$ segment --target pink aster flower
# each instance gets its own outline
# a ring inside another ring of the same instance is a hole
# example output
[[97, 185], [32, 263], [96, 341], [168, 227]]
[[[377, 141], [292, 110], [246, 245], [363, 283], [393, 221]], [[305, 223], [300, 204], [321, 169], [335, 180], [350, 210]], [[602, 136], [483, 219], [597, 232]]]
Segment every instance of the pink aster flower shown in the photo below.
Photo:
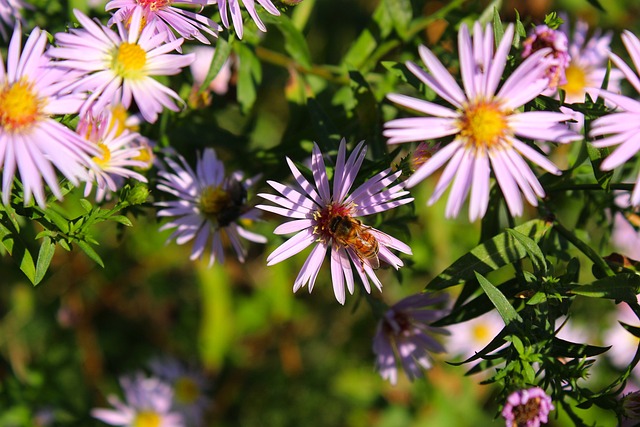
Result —
[[374, 228], [366, 226], [357, 218], [385, 211], [412, 201], [401, 184], [389, 187], [398, 177], [401, 172], [392, 173], [391, 169], [386, 169], [368, 180], [349, 194], [366, 154], [364, 142], [359, 143], [350, 156], [346, 159], [346, 141], [341, 141], [333, 178], [333, 192], [330, 186], [322, 153], [315, 143], [310, 164], [315, 186], [307, 180], [288, 157], [287, 162], [298, 185], [289, 186], [273, 181], [267, 181], [282, 196], [263, 193], [259, 196], [277, 205], [259, 205], [255, 207], [293, 219], [276, 228], [274, 234], [297, 233], [267, 257], [268, 265], [276, 264], [314, 245], [311, 252], [294, 282], [294, 292], [307, 284], [311, 293], [326, 253], [330, 250], [332, 279], [335, 296], [339, 303], [345, 304], [345, 282], [350, 295], [354, 292], [353, 264], [367, 292], [371, 291], [369, 281], [370, 279], [380, 291], [382, 286], [374, 271], [383, 261], [397, 269], [403, 265], [402, 261], [392, 253], [391, 248], [411, 255], [411, 250], [406, 244]]
[[21, 25], [17, 24], [10, 42], [6, 67], [0, 60], [0, 169], [2, 173], [2, 202], [8, 205], [14, 178], [18, 171], [24, 192], [24, 203], [28, 204], [33, 196], [40, 207], [46, 206], [44, 181], [58, 199], [63, 199], [54, 167], [75, 185], [87, 177], [87, 167], [93, 165], [91, 158], [98, 151], [73, 131], [52, 118], [55, 114], [76, 114], [83, 98], [77, 95], [61, 94], [61, 90], [67, 83], [66, 73], [51, 67], [50, 62], [43, 54], [47, 45], [47, 34], [37, 28], [33, 29], [21, 53]]
[[179, 413], [171, 411], [173, 400], [173, 391], [170, 386], [154, 377], [147, 378], [141, 373], [132, 378], [126, 377], [121, 378], [120, 382], [125, 395], [125, 402], [123, 402], [114, 395], [109, 395], [107, 399], [114, 409], [95, 408], [90, 412], [93, 417], [107, 424], [117, 426], [146, 426], [169, 427], [185, 427], [182, 417]]
[[500, 79], [504, 70], [514, 33], [513, 26], [509, 25], [494, 55], [493, 29], [488, 25], [484, 31], [476, 22], [472, 41], [466, 25], [461, 26], [458, 39], [463, 91], [439, 60], [424, 45], [420, 49], [420, 56], [427, 67], [428, 73], [412, 62], [406, 62], [409, 70], [451, 105], [454, 109], [400, 94], [388, 94], [390, 101], [431, 116], [427, 117], [397, 119], [386, 123], [384, 135], [390, 138], [388, 143], [392, 144], [448, 137], [454, 137], [424, 163], [406, 182], [408, 187], [414, 186], [448, 162], [429, 202], [433, 204], [440, 198], [448, 186], [453, 182], [446, 209], [446, 217], [456, 217], [470, 191], [469, 217], [472, 221], [484, 215], [489, 203], [490, 174], [492, 170], [512, 215], [521, 215], [523, 211], [522, 194], [531, 205], [537, 206], [537, 197], [543, 197], [546, 193], [523, 156], [553, 174], [560, 174], [560, 169], [538, 151], [518, 138], [526, 138], [564, 143], [581, 138], [562, 123], [570, 117], [562, 113], [540, 111], [520, 112], [519, 108], [540, 94], [547, 86], [546, 65], [539, 59], [549, 52], [545, 49], [534, 53], [518, 67], [498, 90]]
[[[593, 141], [593, 146], [600, 148], [619, 145], [601, 164], [601, 169], [607, 171], [622, 165], [631, 159], [640, 149], [640, 102], [626, 96], [608, 91], [599, 91], [600, 96], [617, 106], [619, 110], [597, 119], [593, 122], [590, 137], [606, 137]], [[640, 40], [632, 33], [625, 30], [621, 37], [626, 48], [630, 55], [636, 70], [640, 70]], [[636, 91], [640, 92], [640, 77], [617, 55], [610, 53], [610, 57], [613, 62], [622, 72], [626, 78]], [[631, 196], [631, 205], [640, 207], [640, 174], [638, 174], [635, 186]]]
[[110, 0], [104, 8], [108, 11], [117, 9], [107, 24], [111, 26], [115, 23], [126, 23], [130, 21], [136, 8], [141, 8], [145, 26], [153, 26], [158, 34], [164, 34], [169, 42], [176, 40], [175, 32], [185, 39], [195, 39], [205, 44], [210, 44], [209, 40], [204, 36], [203, 32], [212, 36], [216, 37], [221, 28], [217, 23], [199, 14], [172, 6], [177, 4], [202, 8], [208, 4], [207, 0]]
[[0, 34], [4, 40], [8, 38], [8, 34], [5, 27], [9, 28], [14, 27], [15, 23], [19, 23], [23, 24], [23, 19], [21, 13], [21, 9], [31, 9], [34, 7], [22, 0], [0, 0]]
[[[243, 21], [240, 4], [242, 3], [252, 19], [261, 31], [266, 32], [266, 28], [259, 16], [256, 9], [256, 1], [269, 13], [275, 16], [279, 16], [280, 12], [270, 0], [213, 0], [217, 5], [220, 11], [220, 16], [224, 27], [229, 28], [232, 22], [238, 38], [242, 39], [243, 35]], [[231, 23], [229, 19], [229, 13], [231, 16]]]
[[217, 157], [213, 148], [207, 148], [198, 160], [195, 172], [180, 155], [180, 164], [169, 158], [167, 162], [171, 170], [159, 172], [160, 178], [158, 189], [175, 196], [178, 200], [155, 203], [161, 208], [156, 215], [160, 217], [176, 217], [159, 229], [163, 230], [176, 228], [167, 241], [175, 240], [179, 245], [194, 240], [190, 260], [202, 258], [207, 246], [211, 248], [209, 265], [213, 264], [217, 259], [220, 263], [224, 262], [223, 242], [230, 242], [241, 262], [245, 261], [246, 251], [241, 242], [240, 237], [256, 243], [266, 243], [266, 237], [250, 232], [238, 224], [244, 220], [252, 221], [259, 219], [259, 211], [247, 205], [246, 197], [248, 188], [254, 185], [256, 178], [244, 180], [242, 172], [236, 172], [226, 178], [223, 164]]
[[69, 90], [86, 92], [90, 94], [80, 110], [82, 116], [90, 110], [101, 111], [111, 104], [121, 104], [128, 109], [134, 99], [145, 121], [154, 122], [164, 106], [174, 111], [180, 110], [172, 98], [183, 104], [183, 102], [177, 94], [151, 77], [179, 74], [182, 68], [188, 66], [194, 59], [193, 55], [167, 54], [183, 43], [182, 37], [166, 44], [162, 35], [156, 34], [154, 28], [149, 26], [142, 27], [142, 10], [136, 8], [132, 16], [128, 31], [122, 23], [118, 23], [118, 33], [91, 19], [78, 10], [74, 11], [77, 18], [84, 28], [70, 29], [68, 33], [57, 33], [55, 37], [59, 46], [48, 50], [48, 54], [52, 57], [62, 60], [56, 63], [59, 67], [74, 70], [83, 74], [79, 81], [69, 86]]
[[548, 416], [550, 412], [555, 409], [551, 399], [540, 387], [534, 387], [533, 388], [525, 389], [514, 392], [508, 396], [507, 401], [502, 411], [502, 415], [506, 422], [506, 427], [537, 427], [548, 422]]
[[90, 112], [80, 120], [76, 132], [83, 136], [98, 148], [100, 154], [92, 159], [98, 167], [91, 170], [89, 178], [85, 187], [85, 198], [89, 195], [96, 183], [96, 201], [100, 202], [121, 187], [125, 179], [130, 178], [143, 182], [147, 182], [146, 177], [131, 169], [135, 167], [142, 168], [147, 166], [146, 162], [136, 159], [141, 153], [135, 142], [141, 137], [138, 133], [120, 129], [118, 125], [118, 119], [107, 109], [106, 111], [96, 117]]
[[567, 35], [562, 31], [552, 29], [545, 25], [540, 25], [535, 27], [531, 35], [524, 40], [522, 44], [523, 47], [522, 58], [528, 58], [533, 53], [543, 49], [548, 53], [539, 59], [539, 60], [545, 63], [547, 68], [546, 73], [548, 80], [548, 89], [552, 92], [560, 85], [566, 84], [565, 70], [569, 65], [571, 59], [568, 49], [568, 42]]
[[413, 380], [421, 376], [423, 371], [432, 368], [432, 361], [430, 353], [440, 353], [445, 352], [444, 346], [431, 335], [435, 333], [442, 334], [449, 334], [446, 330], [429, 326], [429, 324], [441, 318], [447, 314], [447, 310], [430, 308], [430, 306], [439, 305], [446, 302], [448, 298], [446, 294], [435, 296], [425, 293], [420, 293], [408, 297], [393, 305], [385, 314], [378, 324], [373, 343], [373, 350], [376, 355], [376, 367], [382, 377], [394, 385], [397, 383], [398, 371], [396, 359], [399, 361], [409, 379]]

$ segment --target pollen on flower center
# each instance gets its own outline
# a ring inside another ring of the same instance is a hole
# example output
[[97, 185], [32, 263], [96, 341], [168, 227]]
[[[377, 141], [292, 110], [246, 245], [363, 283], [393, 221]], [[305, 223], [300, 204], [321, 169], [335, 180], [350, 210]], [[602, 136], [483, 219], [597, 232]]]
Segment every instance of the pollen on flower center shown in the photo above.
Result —
[[159, 427], [162, 421], [160, 415], [155, 412], [151, 411], [142, 411], [137, 413], [133, 422], [133, 427]]
[[172, 4], [173, 0], [137, 0], [137, 3], [142, 6], [147, 7], [152, 11], [156, 11], [164, 8]]
[[472, 329], [472, 334], [473, 338], [480, 342], [483, 342], [491, 338], [491, 333], [490, 329], [487, 325], [483, 324], [479, 324]]
[[313, 229], [313, 233], [318, 236], [318, 240], [327, 243], [333, 240], [334, 234], [334, 230], [332, 230], [332, 224], [337, 217], [352, 217], [353, 213], [353, 205], [344, 206], [343, 204], [332, 203], [313, 213], [313, 219], [315, 220], [316, 224]]
[[181, 377], [177, 379], [174, 385], [176, 401], [183, 404], [190, 404], [196, 401], [199, 395], [199, 390], [198, 386], [195, 381], [190, 378], [186, 377]]
[[584, 96], [584, 90], [586, 86], [587, 82], [586, 74], [584, 69], [576, 65], [572, 64], [565, 69], [565, 74], [567, 83], [560, 87], [565, 90], [568, 96], [573, 97], [577, 97]]
[[231, 201], [230, 195], [220, 186], [208, 186], [202, 190], [200, 197], [199, 203], [201, 211], [208, 216], [217, 217], [224, 209], [228, 207]]
[[14, 131], [22, 129], [29, 126], [39, 118], [42, 107], [42, 101], [39, 100], [30, 83], [23, 80], [11, 84], [11, 86], [5, 86], [0, 93], [0, 125], [6, 131]]
[[138, 78], [144, 76], [142, 71], [146, 64], [146, 51], [137, 44], [124, 42], [119, 47], [116, 54], [114, 55], [112, 67], [118, 75], [124, 78]]
[[111, 152], [108, 146], [102, 143], [97, 143], [99, 150], [100, 148], [101, 156], [99, 157], [95, 156], [91, 159], [102, 168], [103, 168], [107, 165], [108, 165], [111, 159]]
[[538, 397], [529, 399], [525, 404], [522, 404], [514, 407], [513, 410], [514, 417], [513, 424], [514, 427], [528, 425], [528, 421], [534, 420], [539, 415], [540, 411], [540, 405], [541, 399]]
[[460, 134], [471, 147], [478, 149], [484, 149], [489, 148], [501, 142], [506, 134], [508, 127], [505, 114], [499, 107], [498, 103], [484, 102], [469, 105], [464, 111], [462, 116], [459, 120]]

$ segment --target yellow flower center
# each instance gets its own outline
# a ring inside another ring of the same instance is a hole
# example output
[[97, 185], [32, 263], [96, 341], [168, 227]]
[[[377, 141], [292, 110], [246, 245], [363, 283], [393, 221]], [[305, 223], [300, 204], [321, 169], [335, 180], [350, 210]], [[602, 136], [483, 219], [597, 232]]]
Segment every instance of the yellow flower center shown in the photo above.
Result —
[[153, 159], [153, 154], [152, 150], [150, 146], [145, 144], [140, 147], [138, 155], [132, 158], [132, 160], [140, 161], [145, 163], [146, 167], [140, 167], [140, 169], [146, 170], [152, 167]]
[[584, 99], [585, 88], [587, 84], [587, 78], [586, 73], [584, 69], [574, 64], [572, 64], [565, 69], [565, 74], [567, 83], [560, 87], [566, 91], [568, 97], [573, 98], [582, 98], [582, 102]]
[[220, 186], [208, 186], [202, 191], [199, 203], [201, 211], [208, 216], [215, 217], [217, 216], [230, 205], [231, 201], [230, 195]]
[[475, 104], [471, 104], [464, 110], [463, 115], [459, 120], [460, 135], [465, 139], [467, 146], [482, 150], [486, 149], [498, 144], [503, 141], [508, 129], [508, 125], [506, 119], [506, 115], [500, 108], [499, 104], [495, 102], [489, 102], [481, 101]]
[[123, 42], [119, 47], [113, 58], [112, 68], [121, 78], [136, 79], [146, 76], [143, 70], [146, 64], [146, 51], [137, 44], [133, 43]]
[[40, 117], [43, 104], [34, 91], [31, 84], [23, 79], [23, 80], [14, 83], [10, 86], [5, 86], [0, 93], [0, 126], [6, 131], [18, 131], [30, 126]]
[[186, 377], [181, 377], [177, 379], [174, 385], [175, 395], [176, 401], [183, 404], [191, 404], [195, 402], [200, 395], [198, 386], [193, 379]]
[[137, 4], [147, 7], [152, 11], [156, 11], [167, 7], [171, 5], [173, 1], [174, 0], [137, 0]]
[[479, 343], [483, 343], [488, 341], [488, 340], [493, 337], [490, 336], [490, 331], [487, 325], [483, 324], [479, 324], [472, 328], [472, 336], [475, 341]]
[[[121, 104], [112, 107], [111, 110], [112, 115], [111, 119], [111, 123], [109, 125], [110, 130], [114, 128], [116, 129], [116, 136], [120, 136], [124, 131], [127, 127], [125, 123], [128, 116], [127, 109]], [[130, 129], [134, 131], [137, 131], [137, 129]]]
[[106, 145], [102, 143], [98, 143], [98, 148], [100, 149], [101, 155], [100, 157], [95, 156], [92, 160], [102, 168], [106, 168], [104, 167], [107, 166], [110, 161], [111, 157], [111, 152], [107, 145]]
[[151, 411], [142, 411], [137, 413], [134, 420], [132, 424], [133, 427], [159, 427], [162, 421], [160, 415], [155, 412]]

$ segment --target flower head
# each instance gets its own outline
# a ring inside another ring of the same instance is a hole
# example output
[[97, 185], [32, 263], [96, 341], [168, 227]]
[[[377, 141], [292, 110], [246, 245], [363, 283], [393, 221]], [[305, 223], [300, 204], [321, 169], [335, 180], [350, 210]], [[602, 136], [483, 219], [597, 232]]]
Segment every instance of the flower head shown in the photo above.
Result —
[[217, 23], [197, 13], [175, 7], [173, 6], [177, 4], [202, 8], [208, 4], [207, 0], [110, 0], [105, 7], [106, 11], [116, 10], [108, 23], [109, 27], [118, 22], [126, 23], [131, 22], [134, 10], [140, 8], [146, 26], [153, 26], [158, 34], [164, 35], [169, 42], [176, 40], [175, 32], [185, 39], [195, 39], [205, 44], [211, 44], [203, 33], [216, 37], [221, 28]]
[[141, 427], [183, 427], [184, 423], [182, 417], [179, 413], [171, 411], [174, 396], [171, 387], [158, 379], [153, 377], [147, 378], [143, 374], [139, 374], [134, 377], [124, 377], [119, 379], [126, 398], [124, 403], [114, 395], [108, 396], [108, 401], [116, 409], [106, 409], [98, 408], [91, 411], [92, 416], [108, 424], [118, 426]]
[[5, 27], [11, 28], [14, 27], [15, 23], [23, 23], [23, 18], [21, 12], [22, 9], [32, 9], [33, 6], [22, 0], [0, 0], [0, 34], [4, 40], [8, 38], [8, 34]]
[[217, 259], [220, 263], [224, 262], [223, 243], [231, 243], [240, 261], [244, 262], [247, 253], [239, 237], [258, 243], [266, 243], [266, 237], [248, 231], [239, 224], [244, 220], [257, 220], [260, 212], [246, 204], [247, 189], [254, 184], [255, 179], [244, 179], [242, 172], [236, 172], [226, 178], [223, 164], [216, 156], [215, 150], [209, 148], [198, 158], [195, 172], [183, 158], [179, 157], [180, 163], [167, 159], [170, 170], [159, 172], [160, 178], [158, 189], [173, 195], [178, 200], [155, 203], [161, 208], [156, 215], [160, 217], [176, 217], [160, 228], [163, 230], [176, 228], [167, 241], [175, 239], [179, 245], [194, 240], [191, 256], [192, 260], [202, 258], [207, 246], [212, 247], [208, 264], [212, 265]]
[[275, 234], [297, 233], [273, 252], [267, 259], [268, 265], [276, 264], [302, 251], [313, 244], [313, 248], [296, 279], [293, 288], [294, 292], [307, 284], [311, 293], [327, 251], [331, 252], [331, 272], [335, 297], [343, 305], [345, 301], [345, 282], [350, 294], [354, 293], [353, 263], [366, 291], [370, 292], [369, 279], [380, 289], [382, 285], [374, 271], [382, 261], [398, 269], [404, 263], [391, 252], [391, 248], [411, 255], [410, 247], [398, 240], [374, 228], [365, 225], [358, 218], [387, 210], [411, 202], [414, 198], [408, 198], [408, 192], [400, 185], [390, 186], [402, 172], [392, 173], [390, 168], [380, 172], [350, 193], [367, 151], [362, 141], [346, 159], [346, 143], [343, 139], [340, 145], [333, 178], [333, 192], [331, 190], [323, 157], [318, 145], [314, 145], [311, 162], [314, 186], [307, 180], [288, 157], [287, 161], [297, 185], [289, 186], [272, 181], [267, 183], [282, 195], [259, 194], [259, 196], [279, 206], [260, 205], [256, 207], [293, 219], [276, 228]]
[[548, 422], [548, 415], [550, 411], [555, 409], [551, 399], [541, 388], [537, 387], [520, 390], [512, 393], [508, 396], [507, 401], [503, 409], [502, 414], [506, 421], [506, 427], [538, 427], [542, 424]]
[[555, 90], [557, 86], [566, 84], [567, 80], [564, 72], [569, 65], [571, 58], [568, 51], [568, 42], [567, 35], [562, 31], [552, 29], [545, 25], [540, 25], [535, 27], [531, 35], [524, 40], [522, 44], [523, 45], [522, 58], [528, 58], [533, 53], [545, 48], [548, 53], [538, 60], [545, 63], [547, 67], [546, 76], [548, 79], [548, 89]]
[[140, 155], [141, 151], [136, 142], [141, 136], [137, 133], [122, 129], [118, 120], [109, 109], [96, 117], [90, 112], [81, 118], [76, 131], [98, 148], [99, 154], [92, 159], [98, 167], [91, 170], [85, 189], [85, 198], [91, 193], [94, 182], [97, 184], [96, 201], [100, 202], [121, 187], [125, 178], [131, 178], [147, 183], [146, 177], [130, 168], [146, 168], [148, 163], [137, 159]]
[[383, 378], [396, 385], [398, 376], [398, 372], [396, 358], [400, 362], [408, 378], [412, 380], [422, 375], [422, 370], [432, 368], [432, 361], [429, 353], [440, 353], [445, 352], [444, 346], [431, 336], [433, 333], [448, 334], [445, 330], [429, 326], [430, 323], [443, 317], [447, 311], [442, 309], [434, 309], [429, 307], [446, 302], [448, 296], [444, 294], [436, 297], [429, 294], [422, 293], [410, 296], [398, 302], [388, 310], [378, 324], [373, 343], [373, 350], [376, 355], [376, 367]]
[[2, 173], [2, 202], [8, 205], [14, 177], [18, 173], [24, 189], [24, 204], [29, 203], [33, 196], [40, 207], [46, 206], [44, 181], [58, 199], [63, 198], [54, 166], [74, 185], [78, 185], [80, 179], [87, 179], [87, 167], [92, 166], [91, 156], [97, 154], [97, 150], [73, 131], [52, 118], [56, 114], [76, 114], [82, 102], [82, 96], [60, 92], [62, 88], [68, 81], [66, 73], [51, 67], [50, 61], [42, 55], [47, 45], [47, 34], [37, 28], [33, 29], [21, 53], [21, 26], [17, 24], [10, 42], [6, 67], [0, 60], [0, 169]]
[[164, 107], [178, 112], [178, 107], [171, 98], [183, 103], [179, 96], [172, 90], [164, 86], [152, 77], [179, 74], [182, 68], [190, 64], [194, 58], [192, 54], [184, 55], [168, 54], [183, 43], [182, 37], [166, 44], [162, 35], [155, 34], [155, 28], [148, 26], [142, 27], [142, 9], [135, 8], [129, 28], [118, 22], [118, 33], [91, 19], [75, 9], [75, 15], [84, 28], [70, 29], [68, 33], [57, 33], [55, 37], [59, 46], [48, 50], [49, 55], [62, 61], [55, 62], [58, 67], [74, 70], [81, 73], [79, 80], [67, 89], [77, 91], [90, 93], [80, 111], [81, 115], [87, 114], [90, 109], [101, 111], [111, 104], [121, 104], [128, 109], [134, 99], [145, 121], [154, 122]]
[[546, 194], [523, 156], [553, 174], [560, 174], [560, 170], [542, 154], [519, 139], [519, 137], [566, 143], [581, 137], [561, 123], [570, 117], [561, 113], [541, 111], [519, 112], [518, 108], [536, 97], [547, 87], [548, 79], [544, 78], [547, 66], [539, 60], [549, 52], [545, 49], [535, 52], [517, 68], [497, 91], [514, 34], [513, 25], [507, 28], [495, 54], [493, 50], [493, 30], [489, 25], [483, 30], [476, 22], [472, 41], [466, 25], [462, 25], [459, 34], [459, 46], [463, 91], [433, 53], [422, 45], [420, 55], [428, 69], [428, 73], [412, 62], [406, 63], [409, 70], [447, 102], [453, 105], [453, 109], [430, 102], [392, 93], [387, 97], [393, 102], [426, 114], [430, 117], [396, 119], [386, 123], [384, 134], [391, 144], [453, 136], [453, 140], [441, 148], [418, 169], [407, 181], [407, 187], [414, 186], [448, 162], [429, 202], [434, 203], [440, 198], [448, 186], [453, 182], [446, 209], [447, 217], [457, 216], [470, 191], [469, 215], [471, 220], [481, 218], [487, 210], [489, 199], [490, 175], [492, 170], [512, 215], [521, 215], [523, 211], [521, 192], [530, 204], [537, 206], [537, 198]]
[[[608, 91], [601, 90], [598, 94], [606, 100], [617, 106], [619, 110], [597, 119], [592, 124], [590, 137], [606, 137], [593, 141], [593, 146], [599, 148], [619, 145], [601, 164], [601, 169], [605, 171], [611, 170], [629, 161], [640, 149], [640, 102], [626, 96]], [[632, 33], [625, 30], [621, 37], [626, 48], [635, 66], [636, 70], [640, 70], [640, 40]], [[610, 53], [611, 60], [621, 71], [636, 91], [640, 92], [640, 77], [617, 55]], [[631, 196], [631, 205], [640, 207], [640, 174], [638, 174], [635, 186]]]
[[493, 310], [483, 315], [475, 318], [468, 321], [447, 326], [450, 336], [446, 343], [447, 345], [447, 352], [452, 355], [459, 355], [465, 359], [472, 356], [476, 353], [481, 350], [493, 340], [504, 327], [504, 322], [496, 310]]
[[[233, 24], [237, 36], [242, 40], [244, 27], [240, 4], [241, 2], [257, 26], [261, 31], [266, 32], [266, 28], [259, 16], [257, 12], [255, 2], [257, 1], [269, 14], [279, 17], [280, 13], [271, 0], [212, 0], [217, 4], [220, 11], [220, 16], [224, 27], [228, 28]], [[231, 16], [231, 22], [229, 19], [229, 13]]]

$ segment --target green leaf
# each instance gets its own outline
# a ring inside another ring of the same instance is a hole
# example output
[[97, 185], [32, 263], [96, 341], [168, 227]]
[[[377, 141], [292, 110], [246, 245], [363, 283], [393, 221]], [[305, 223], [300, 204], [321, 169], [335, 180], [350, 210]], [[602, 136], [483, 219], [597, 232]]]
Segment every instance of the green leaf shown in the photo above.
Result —
[[30, 252], [26, 247], [20, 244], [14, 247], [14, 251], [12, 255], [15, 259], [20, 259], [20, 269], [35, 286], [36, 283], [36, 271], [34, 262], [32, 256]]
[[600, 3], [599, 0], [587, 0], [589, 4], [590, 4], [602, 12], [606, 12], [606, 11]]
[[232, 43], [234, 39], [232, 34], [227, 31], [219, 35], [216, 45], [214, 54], [208, 73], [199, 89], [199, 93], [202, 94], [215, 78], [229, 57], [231, 52]]
[[[515, 237], [507, 232], [503, 232], [479, 245], [461, 257], [431, 281], [425, 288], [431, 290], [441, 290], [453, 286], [464, 283], [468, 280], [475, 278], [475, 273], [484, 274], [515, 262], [527, 256], [527, 249]], [[537, 243], [552, 225], [542, 220], [534, 219], [514, 228], [518, 232], [530, 238]]]
[[591, 161], [593, 173], [599, 185], [604, 189], [609, 191], [610, 182], [613, 176], [613, 170], [607, 171], [601, 171], [601, 165], [604, 160], [610, 153], [609, 147], [600, 148], [596, 148], [590, 143], [586, 143], [587, 147], [587, 152]]
[[579, 295], [594, 298], [605, 298], [632, 303], [636, 303], [636, 295], [640, 289], [640, 276], [634, 273], [623, 272], [612, 276], [607, 276], [585, 285], [577, 285], [567, 291], [569, 294]]
[[104, 268], [104, 264], [101, 258], [97, 253], [91, 246], [90, 244], [85, 241], [81, 240], [79, 240], [75, 242], [80, 249], [91, 259], [99, 265]]
[[545, 273], [547, 272], [547, 265], [546, 260], [538, 244], [534, 240], [523, 234], [513, 229], [507, 229], [506, 231], [511, 235], [517, 239], [520, 244], [524, 247], [528, 255], [532, 262], [534, 269], [536, 273], [540, 272]]
[[300, 31], [291, 21], [287, 15], [281, 14], [280, 16], [266, 15], [265, 17], [265, 21], [277, 24], [276, 26], [280, 31], [284, 38], [284, 47], [287, 53], [298, 63], [306, 68], [310, 68], [312, 66], [311, 55], [305, 36]]
[[131, 220], [127, 217], [123, 215], [114, 215], [108, 218], [113, 221], [114, 221], [126, 226], [131, 227], [133, 226]]
[[408, 37], [408, 30], [413, 17], [411, 0], [383, 0], [384, 5], [386, 6], [386, 10], [391, 19], [394, 29], [403, 41], [406, 41]]
[[256, 85], [260, 83], [262, 76], [262, 71], [260, 62], [251, 47], [245, 44], [239, 43], [234, 45], [241, 65], [238, 72], [237, 99], [241, 106], [243, 112], [247, 113], [253, 106], [257, 97]]
[[375, 50], [378, 44], [370, 30], [365, 29], [360, 35], [344, 57], [343, 63], [351, 68], [360, 69]]
[[80, 199], [79, 202], [81, 206], [86, 213], [89, 213], [93, 208], [92, 204], [86, 199]]
[[514, 320], [522, 322], [522, 319], [501, 291], [483, 276], [476, 272], [475, 275], [480, 285], [493, 304], [504, 321], [505, 325], [509, 325]]
[[504, 35], [504, 28], [500, 17], [497, 8], [493, 8], [493, 24], [494, 38], [496, 46], [499, 45], [499, 44], [502, 39]]
[[52, 259], [55, 252], [56, 245], [50, 237], [44, 237], [39, 251], [37, 261], [36, 263], [35, 276], [33, 284], [36, 285], [41, 282], [45, 275], [50, 265]]
[[555, 337], [554, 336], [548, 355], [555, 357], [568, 357], [572, 358], [591, 357], [596, 356], [605, 352], [610, 348], [610, 346], [606, 347], [595, 346], [571, 342]]

